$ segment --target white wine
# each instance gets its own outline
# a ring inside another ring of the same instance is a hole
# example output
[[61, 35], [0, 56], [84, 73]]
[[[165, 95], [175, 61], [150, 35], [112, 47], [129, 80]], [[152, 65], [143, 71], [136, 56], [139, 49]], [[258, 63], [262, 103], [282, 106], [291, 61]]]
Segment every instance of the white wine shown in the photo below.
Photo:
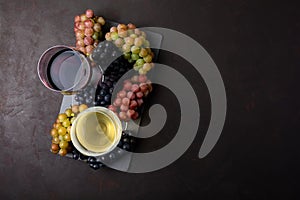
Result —
[[86, 149], [93, 152], [99, 153], [107, 151], [110, 147], [114, 144], [117, 137], [117, 128], [113, 120], [110, 116], [102, 112], [87, 112], [82, 115], [78, 120], [76, 127], [76, 136], [80, 144]]

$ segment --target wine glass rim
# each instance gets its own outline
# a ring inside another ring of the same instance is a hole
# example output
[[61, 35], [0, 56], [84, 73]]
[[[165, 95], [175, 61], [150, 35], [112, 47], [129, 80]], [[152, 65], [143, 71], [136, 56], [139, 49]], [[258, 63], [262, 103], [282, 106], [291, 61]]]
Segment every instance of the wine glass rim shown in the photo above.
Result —
[[[117, 147], [118, 144], [121, 138], [122, 132], [122, 124], [120, 120], [116, 114], [107, 108], [105, 107], [99, 106], [95, 106], [89, 108], [78, 114], [72, 125], [70, 133], [71, 139], [72, 142], [74, 146], [78, 151], [87, 156], [101, 156], [106, 154], [110, 152]], [[94, 152], [87, 149], [79, 142], [77, 137], [76, 134], [76, 126], [80, 117], [87, 113], [91, 113], [92, 112], [97, 112], [106, 114], [113, 122], [114, 125], [117, 131], [116, 136], [114, 143], [103, 152]]]
[[[79, 79], [69, 88], [61, 90], [62, 89], [56, 89], [46, 83], [47, 82], [49, 82], [42, 77], [42, 66], [41, 68], [42, 63], [41, 63], [43, 58], [52, 50], [58, 48], [64, 49], [68, 49], [73, 52], [81, 58], [79, 59], [83, 59], [82, 63], [84, 62], [90, 67], [84, 67], [86, 68], [84, 69], [89, 71], [86, 73], [91, 73], [90, 63], [89, 62], [86, 56], [83, 55], [72, 47], [65, 45], [54, 45], [45, 50], [40, 57], [38, 61], [37, 68], [38, 75], [40, 80], [43, 84], [46, 87], [52, 91], [57, 92], [74, 92], [73, 89], [75, 89], [79, 85], [83, 78], [83, 77]], [[90, 77], [85, 81], [86, 82], [82, 85], [87, 85], [89, 81]]]

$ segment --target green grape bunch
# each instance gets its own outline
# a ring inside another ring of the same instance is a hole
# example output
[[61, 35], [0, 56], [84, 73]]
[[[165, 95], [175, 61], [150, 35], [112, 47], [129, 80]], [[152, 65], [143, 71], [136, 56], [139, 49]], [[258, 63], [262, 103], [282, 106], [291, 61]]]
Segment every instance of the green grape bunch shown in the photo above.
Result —
[[154, 57], [154, 53], [151, 50], [149, 41], [147, 39], [146, 33], [137, 28], [131, 23], [127, 25], [119, 23], [117, 27], [111, 27], [109, 32], [106, 33], [105, 38], [107, 41], [111, 41], [123, 52], [124, 56], [130, 63], [134, 63], [134, 70], [138, 71], [140, 75], [144, 75], [154, 67], [154, 65], [152, 61]]

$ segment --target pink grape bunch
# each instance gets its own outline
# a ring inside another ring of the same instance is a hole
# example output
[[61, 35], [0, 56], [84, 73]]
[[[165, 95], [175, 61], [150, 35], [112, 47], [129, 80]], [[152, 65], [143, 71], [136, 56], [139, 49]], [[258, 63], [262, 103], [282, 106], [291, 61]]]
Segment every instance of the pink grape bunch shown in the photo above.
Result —
[[134, 63], [134, 70], [138, 71], [142, 76], [152, 69], [154, 65], [152, 61], [154, 57], [154, 53], [151, 50], [149, 41], [147, 40], [146, 33], [137, 28], [131, 23], [127, 25], [119, 23], [117, 27], [114, 26], [110, 28], [110, 32], [106, 32], [105, 38], [107, 41], [111, 41], [123, 52], [124, 56], [130, 63]]
[[95, 16], [93, 10], [89, 9], [87, 9], [85, 13], [80, 15], [75, 16], [74, 21], [74, 30], [76, 38], [76, 50], [78, 50], [85, 54], [85, 55], [89, 56], [97, 45], [98, 45], [100, 40], [102, 37], [102, 27], [105, 23], [105, 21], [103, 17], [101, 17]]
[[120, 120], [127, 121], [131, 119], [136, 120], [139, 116], [139, 110], [144, 102], [144, 98], [152, 91], [152, 87], [151, 82], [147, 77], [146, 75], [136, 75], [129, 79], [125, 80], [123, 83], [123, 89], [117, 93], [117, 96], [113, 102], [113, 104], [108, 106], [108, 108], [119, 116]]

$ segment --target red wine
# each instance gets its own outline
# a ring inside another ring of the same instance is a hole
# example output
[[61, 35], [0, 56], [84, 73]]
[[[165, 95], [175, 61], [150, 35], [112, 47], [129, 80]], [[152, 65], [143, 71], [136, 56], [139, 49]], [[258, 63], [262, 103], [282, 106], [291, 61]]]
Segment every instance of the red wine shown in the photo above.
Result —
[[67, 90], [74, 87], [80, 80], [81, 78], [84, 74], [84, 67], [82, 67], [82, 62], [78, 54], [73, 51], [69, 50], [64, 50], [59, 52], [52, 58], [53, 59], [49, 62], [48, 71], [48, 76], [49, 80], [53, 86], [57, 89], [62, 90]]

